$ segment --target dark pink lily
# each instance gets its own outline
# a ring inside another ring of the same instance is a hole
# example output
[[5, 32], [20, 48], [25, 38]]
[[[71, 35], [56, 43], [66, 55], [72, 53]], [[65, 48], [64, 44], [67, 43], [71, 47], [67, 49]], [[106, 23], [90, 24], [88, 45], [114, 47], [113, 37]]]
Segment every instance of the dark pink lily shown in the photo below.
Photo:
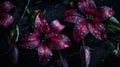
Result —
[[1, 4], [0, 5], [0, 12], [9, 12], [15, 7], [11, 2], [7, 1], [6, 1]]
[[65, 18], [64, 20], [68, 22], [71, 22], [76, 24], [73, 30], [73, 36], [74, 40], [78, 42], [84, 38], [89, 32], [98, 39], [102, 40], [108, 37], [106, 36], [108, 35], [106, 35], [104, 26], [102, 22], [103, 21], [110, 17], [114, 15], [114, 13], [112, 9], [106, 6], [96, 7], [96, 6], [93, 0], [78, 0], [78, 8], [80, 9], [76, 10], [78, 9], [72, 9], [68, 10], [63, 14], [65, 14]]
[[60, 32], [64, 29], [64, 25], [60, 24], [61, 23], [57, 20], [55, 20], [51, 23], [51, 27], [50, 24], [49, 26], [47, 20], [43, 17], [41, 13], [38, 13], [35, 20], [35, 25], [34, 32], [29, 34], [24, 37], [20, 39], [20, 43], [18, 45], [23, 47], [27, 49], [37, 49], [39, 57], [40, 63], [41, 61], [44, 65], [45, 64], [49, 61], [52, 56], [52, 51], [50, 50], [57, 50], [64, 49], [70, 46], [71, 45], [70, 42], [69, 38], [66, 36], [62, 34], [59, 34], [59, 32]]
[[7, 13], [10, 12], [13, 8], [14, 6], [11, 2], [7, 1], [6, 1], [1, 4], [0, 5], [0, 26], [5, 27], [3, 28], [7, 28], [13, 23], [13, 19], [14, 20], [12, 16]]

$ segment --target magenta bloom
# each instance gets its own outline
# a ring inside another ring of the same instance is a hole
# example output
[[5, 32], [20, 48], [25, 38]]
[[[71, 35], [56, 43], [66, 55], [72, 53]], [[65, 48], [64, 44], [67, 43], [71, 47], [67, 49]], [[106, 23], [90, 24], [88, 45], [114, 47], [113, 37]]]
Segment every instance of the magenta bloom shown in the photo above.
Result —
[[[59, 34], [59, 32], [61, 32], [64, 27], [64, 25], [60, 24], [61, 23], [57, 20], [54, 20], [51, 24], [51, 26], [49, 26], [47, 20], [44, 18], [43, 17], [41, 13], [37, 13], [39, 14], [37, 15], [35, 21], [35, 25], [34, 32], [29, 34], [22, 38], [20, 40], [19, 46], [21, 46], [27, 49], [37, 49], [39, 57], [40, 62], [42, 62], [44, 64], [48, 62], [52, 56], [52, 51], [50, 50], [57, 50], [64, 49], [70, 46], [71, 45], [70, 42], [69, 38], [66, 36], [62, 34]], [[56, 23], [58, 24], [55, 24]], [[56, 30], [58, 31], [55, 31]]]
[[5, 27], [3, 28], [7, 28], [13, 23], [13, 19], [14, 20], [12, 16], [7, 13], [0, 13], [0, 26]]
[[11, 2], [7, 1], [6, 1], [1, 4], [0, 5], [0, 12], [9, 12], [15, 7]]
[[5, 27], [3, 28], [7, 28], [13, 23], [13, 19], [14, 20], [12, 16], [7, 13], [10, 12], [14, 6], [13, 5], [11, 2], [7, 1], [6, 1], [1, 4], [0, 5], [0, 26]]
[[97, 8], [93, 0], [78, 0], [78, 8], [80, 9], [76, 10], [78, 9], [72, 9], [68, 10], [63, 14], [65, 14], [65, 18], [64, 20], [68, 22], [71, 22], [76, 24], [73, 31], [73, 36], [74, 40], [78, 42], [86, 36], [89, 32], [98, 39], [102, 40], [108, 37], [106, 36], [108, 35], [106, 35], [104, 26], [102, 22], [103, 21], [110, 17], [114, 15], [114, 13], [112, 9], [106, 6], [98, 7]]

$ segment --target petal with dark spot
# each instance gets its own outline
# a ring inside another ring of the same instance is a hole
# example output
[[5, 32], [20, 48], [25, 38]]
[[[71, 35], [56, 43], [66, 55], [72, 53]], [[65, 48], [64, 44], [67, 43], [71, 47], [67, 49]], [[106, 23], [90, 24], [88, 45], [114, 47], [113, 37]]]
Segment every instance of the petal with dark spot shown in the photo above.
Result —
[[102, 39], [106, 39], [107, 37], [106, 31], [104, 26], [102, 22], [101, 24], [99, 21], [99, 23], [95, 23], [94, 25], [97, 29], [101, 31], [101, 37]]
[[105, 28], [100, 18], [93, 18], [93, 25], [98, 29], [101, 31], [105, 31]]
[[103, 23], [102, 23], [98, 22], [100, 23], [95, 23], [94, 25], [97, 29], [101, 31], [105, 31], [105, 27], [104, 27]]
[[48, 35], [50, 36], [50, 43], [48, 44], [49, 48], [53, 50], [57, 50], [64, 49], [70, 47], [71, 43], [70, 44], [70, 39], [66, 36], [65, 35], [52, 33], [53, 34]]
[[49, 28], [47, 20], [43, 17], [41, 13], [38, 13], [35, 19], [35, 29], [34, 27], [35, 31], [37, 31], [41, 33], [46, 33], [50, 32], [50, 28]]
[[89, 30], [92, 34], [94, 36], [98, 39], [102, 40], [101, 35], [101, 31], [94, 26], [93, 24], [87, 23], [88, 25]]
[[83, 22], [78, 24], [74, 27], [73, 32], [73, 37], [76, 42], [78, 42], [86, 36], [89, 32], [88, 28], [87, 27], [87, 23], [85, 22]]

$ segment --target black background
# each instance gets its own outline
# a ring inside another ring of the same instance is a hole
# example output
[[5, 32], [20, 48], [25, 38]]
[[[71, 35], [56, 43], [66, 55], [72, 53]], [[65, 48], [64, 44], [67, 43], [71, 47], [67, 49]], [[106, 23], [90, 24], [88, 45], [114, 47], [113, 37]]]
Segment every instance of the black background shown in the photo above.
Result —
[[[61, 20], [64, 18], [64, 14], [63, 14], [65, 10], [69, 9], [69, 0], [44, 0], [42, 3], [38, 4], [33, 4], [33, 3], [38, 0], [31, 0], [29, 7], [28, 7], [32, 13], [35, 9], [39, 9], [46, 10], [45, 17], [49, 22], [54, 21], [52, 20], [57, 19], [59, 20], [64, 24], [66, 25], [66, 27], [62, 33], [69, 36], [71, 38], [73, 45], [73, 46], [67, 49], [61, 51], [63, 55], [67, 60], [69, 65], [69, 67], [81, 67], [81, 60], [79, 55], [69, 56], [69, 55], [73, 54], [73, 50], [74, 51], [78, 52], [79, 51], [79, 47], [80, 45], [75, 43], [72, 39], [70, 35], [72, 35], [69, 33], [73, 32], [71, 30], [74, 26], [74, 24], [69, 23], [63, 23], [65, 22]], [[86, 40], [87, 45], [94, 49], [91, 54], [92, 54], [90, 65], [90, 67], [105, 67], [109, 65], [112, 67], [119, 67], [119, 64], [120, 58], [114, 56], [110, 56], [105, 62], [103, 65], [99, 64], [101, 57], [105, 51], [106, 45], [104, 41], [102, 41], [100, 42], [93, 37], [94, 36], [88, 35], [85, 40]], [[23, 48], [19, 47], [20, 56], [18, 64], [32, 64], [37, 65], [41, 67], [42, 67], [42, 65], [38, 63], [37, 52], [34, 50], [27, 50]], [[111, 7], [112, 7], [115, 12], [115, 16], [120, 22], [120, 0], [95, 0], [96, 5], [99, 6], [105, 5]], [[14, 16], [15, 22], [15, 24], [18, 24], [18, 20], [20, 19], [20, 15], [21, 16], [24, 9], [24, 7], [26, 4], [27, 0], [10, 0], [16, 7], [16, 9], [14, 13], [10, 13]], [[6, 36], [9, 31], [5, 30], [2, 28], [0, 28], [0, 53], [2, 54], [8, 50], [10, 46], [9, 46], [7, 42], [6, 43], [7, 36]], [[31, 30], [30, 24], [30, 20], [27, 19], [30, 18], [28, 14], [26, 14], [22, 22], [19, 24], [20, 28], [20, 33], [21, 37], [22, 35], [30, 32]], [[12, 50], [7, 54], [3, 55], [0, 55], [0, 64], [11, 64], [10, 57]], [[54, 65], [56, 64], [55, 62], [58, 57], [57, 51], [53, 51], [54, 55], [52, 59], [48, 65], [45, 66], [50, 67], [53, 63]], [[111, 36], [111, 37], [115, 37], [116, 39], [120, 39], [120, 34], [118, 33], [116, 34]], [[0, 0], [0, 2], [6, 1], [4, 0]], [[97, 42], [99, 42], [99, 43], [100, 44], [96, 43]]]

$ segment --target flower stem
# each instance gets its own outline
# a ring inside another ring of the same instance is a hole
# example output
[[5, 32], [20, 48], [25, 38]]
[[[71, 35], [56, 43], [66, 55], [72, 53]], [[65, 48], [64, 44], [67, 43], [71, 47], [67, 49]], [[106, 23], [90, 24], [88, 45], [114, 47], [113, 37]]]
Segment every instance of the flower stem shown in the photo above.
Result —
[[112, 37], [109, 37], [109, 39], [117, 42], [120, 42], [120, 40], [116, 39]]
[[28, 0], [27, 3], [27, 5], [25, 7], [21, 17], [19, 21], [18, 22], [19, 25], [20, 23], [24, 17], [25, 14], [27, 10], [31, 0]]
[[119, 47], [119, 42], [117, 45], [117, 50], [120, 50]]
[[82, 43], [83, 47], [85, 44], [85, 40], [83, 38]]
[[61, 50], [58, 50], [59, 56], [61, 61], [63, 59], [62, 56], [61, 52], [59, 51]]
[[[63, 60], [62, 55], [59, 49], [58, 51], [60, 59], [60, 61], [63, 65], [64, 63], [61, 61]], [[59, 66], [61, 67], [61, 65]]]
[[26, 9], [28, 10], [26, 10], [29, 15], [31, 14], [28, 8]]

